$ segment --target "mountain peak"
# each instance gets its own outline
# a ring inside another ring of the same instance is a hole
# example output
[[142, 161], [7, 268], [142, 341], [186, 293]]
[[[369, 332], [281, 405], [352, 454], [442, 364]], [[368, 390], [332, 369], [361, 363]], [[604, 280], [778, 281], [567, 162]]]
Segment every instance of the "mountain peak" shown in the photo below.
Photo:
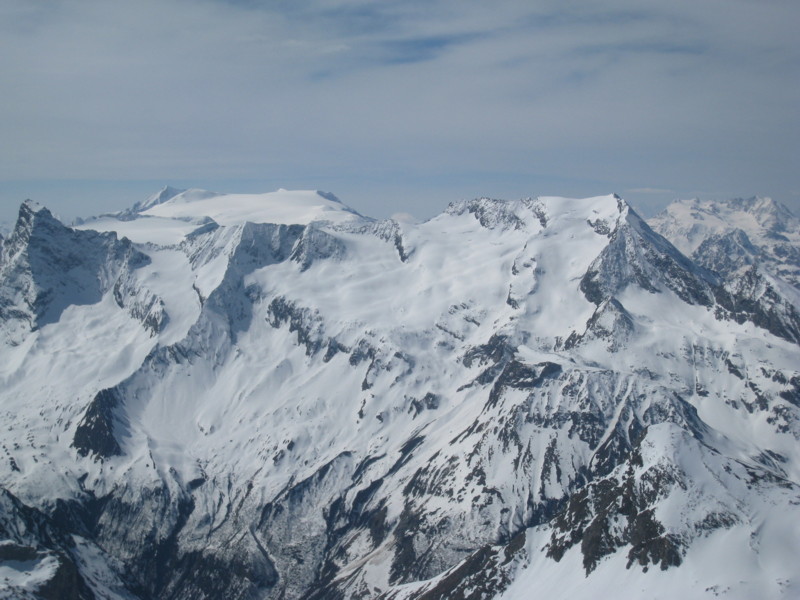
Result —
[[43, 205], [30, 199], [26, 199], [20, 206], [18, 217], [18, 224], [20, 219], [26, 221], [35, 218], [40, 218], [58, 220], [51, 212], [50, 210]]
[[471, 214], [485, 227], [491, 229], [497, 228], [523, 230], [529, 228], [545, 228], [553, 220], [584, 220], [597, 232], [606, 235], [615, 229], [620, 220], [626, 218], [632, 209], [623, 199], [615, 194], [584, 198], [569, 198], [553, 196], [544, 196], [514, 200], [504, 200], [485, 197], [451, 202], [443, 213], [447, 215], [456, 216]]
[[797, 219], [787, 207], [769, 197], [762, 197], [757, 196], [745, 199], [735, 199], [730, 201], [730, 205], [752, 215], [761, 226], [771, 231], [780, 232], [786, 231], [791, 228], [796, 228], [797, 223]]
[[339, 222], [365, 218], [344, 204], [340, 200], [330, 193], [308, 190], [291, 191], [282, 189], [270, 193], [252, 194], [221, 194], [195, 189], [190, 189], [177, 194], [158, 204], [149, 207], [142, 211], [143, 215], [180, 219], [209, 217], [221, 225], [233, 225], [247, 222], [285, 224], [307, 224], [313, 221], [324, 221]]
[[44, 206], [32, 200], [26, 199], [20, 206], [16, 223], [7, 239], [7, 243], [14, 245], [21, 243], [26, 243], [37, 225], [55, 225], [63, 228], [63, 224]]
[[330, 192], [320, 190], [316, 190], [316, 193], [321, 197], [325, 199], [335, 203], [344, 204], [337, 196]]
[[35, 201], [30, 199], [26, 199], [21, 205], [21, 209], [30, 212], [39, 212], [43, 210], [48, 210], [44, 206]]
[[136, 203], [132, 208], [132, 212], [140, 212], [168, 201], [178, 195], [186, 191], [185, 189], [179, 189], [166, 185], [157, 192], [149, 197], [145, 200]]

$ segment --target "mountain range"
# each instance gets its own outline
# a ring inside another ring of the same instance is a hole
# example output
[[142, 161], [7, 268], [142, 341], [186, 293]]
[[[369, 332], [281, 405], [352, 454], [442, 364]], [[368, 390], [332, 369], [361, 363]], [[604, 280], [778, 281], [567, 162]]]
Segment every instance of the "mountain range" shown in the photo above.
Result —
[[581, 199], [546, 197], [509, 201], [484, 198], [454, 203], [433, 219], [417, 224], [364, 217], [327, 192], [285, 191], [249, 195], [166, 188], [128, 210], [66, 226], [35, 202], [23, 202], [15, 228], [0, 244], [0, 598], [231, 599], [642, 598], [795, 598], [800, 586], [800, 220], [768, 198], [676, 202], [647, 223], [618, 195]]

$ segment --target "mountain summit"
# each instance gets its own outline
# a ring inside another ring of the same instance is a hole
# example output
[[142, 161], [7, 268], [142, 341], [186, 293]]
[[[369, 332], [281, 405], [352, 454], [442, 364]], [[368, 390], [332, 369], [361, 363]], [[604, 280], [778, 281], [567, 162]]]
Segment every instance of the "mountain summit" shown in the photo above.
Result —
[[[0, 254], [0, 374], [3, 416], [0, 488], [4, 589], [12, 596], [144, 599], [455, 598], [601, 597], [673, 597], [792, 598], [800, 587], [796, 564], [800, 551], [800, 301], [779, 253], [760, 249], [775, 234], [796, 250], [789, 218], [784, 232], [774, 230], [766, 203], [680, 205], [649, 224], [615, 194], [585, 199], [546, 197], [507, 201], [484, 198], [453, 203], [443, 213], [420, 225], [363, 217], [329, 194], [310, 191], [247, 195], [165, 190], [130, 211], [66, 227], [44, 212], [24, 207]], [[740, 264], [721, 263], [720, 234], [749, 251]]]
[[142, 215], [171, 218], [189, 218], [208, 217], [223, 225], [239, 224], [247, 221], [257, 223], [294, 223], [305, 224], [312, 221], [321, 220], [337, 222], [360, 216], [356, 212], [343, 204], [332, 194], [315, 191], [288, 191], [282, 189], [268, 194], [221, 194], [193, 189], [180, 192], [141, 211]]

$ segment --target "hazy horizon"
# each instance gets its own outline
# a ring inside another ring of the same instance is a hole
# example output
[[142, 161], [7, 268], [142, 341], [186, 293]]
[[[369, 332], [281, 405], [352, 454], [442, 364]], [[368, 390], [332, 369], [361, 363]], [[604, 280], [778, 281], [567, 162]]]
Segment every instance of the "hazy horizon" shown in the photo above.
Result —
[[[482, 197], [507, 200], [541, 196], [558, 196], [572, 198], [592, 197], [615, 193], [621, 196], [638, 212], [645, 218], [650, 218], [662, 210], [672, 201], [695, 198], [724, 201], [731, 199], [767, 195], [761, 194], [738, 195], [727, 197], [713, 197], [702, 194], [693, 194], [671, 197], [668, 190], [632, 190], [620, 192], [612, 189], [582, 194], [566, 194], [553, 191], [537, 194], [518, 194], [509, 196], [487, 193], [480, 194], [444, 195], [439, 199], [431, 198], [426, 210], [419, 210], [421, 203], [416, 202], [417, 212], [411, 212], [399, 196], [396, 202], [377, 199], [371, 202], [369, 197], [359, 197], [358, 193], [355, 200], [332, 189], [316, 186], [261, 185], [247, 182], [221, 182], [223, 186], [194, 185], [189, 181], [163, 183], [134, 181], [136, 182], [39, 182], [29, 187], [40, 192], [39, 194], [22, 194], [16, 205], [12, 201], [0, 203], [0, 227], [7, 230], [15, 223], [19, 207], [25, 200], [32, 200], [46, 207], [66, 224], [83, 219], [130, 208], [137, 202], [144, 200], [167, 186], [179, 189], [197, 188], [222, 193], [263, 193], [276, 191], [281, 188], [290, 190], [313, 189], [332, 193], [344, 203], [365, 216], [381, 219], [398, 217], [424, 221], [442, 212], [451, 202]], [[797, 207], [783, 201], [779, 198], [773, 198], [798, 215]]]
[[540, 195], [583, 197], [616, 192], [644, 212], [653, 212], [673, 199], [770, 196], [800, 213], [800, 121], [796, 110], [800, 102], [800, 40], [795, 33], [800, 4], [787, 0], [717, 0], [643, 4], [634, 0], [506, 2], [494, 6], [471, 0], [382, 2], [347, 0], [263, 3], [246, 0], [145, 0], [134, 4], [89, 0], [57, 0], [46, 3], [11, 0], [0, 5], [0, 78], [5, 84], [0, 100], [0, 222], [13, 219], [20, 202], [30, 197], [69, 219], [125, 208], [167, 184], [228, 192], [273, 190], [279, 188], [330, 190], [359, 211], [378, 217], [406, 211], [424, 220], [457, 199], [489, 196], [509, 199]]

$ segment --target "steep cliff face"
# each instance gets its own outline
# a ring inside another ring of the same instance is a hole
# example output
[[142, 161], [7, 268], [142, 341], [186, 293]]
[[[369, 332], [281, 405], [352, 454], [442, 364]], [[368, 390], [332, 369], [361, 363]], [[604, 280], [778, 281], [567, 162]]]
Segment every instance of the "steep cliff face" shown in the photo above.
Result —
[[[796, 552], [796, 518], [775, 538], [775, 515], [796, 515], [800, 489], [800, 355], [797, 299], [775, 271], [724, 269], [690, 259], [652, 229], [616, 195], [589, 199], [539, 198], [512, 202], [484, 199], [458, 203], [427, 223], [412, 225], [363, 218], [329, 195], [304, 192], [247, 197], [169, 190], [130, 211], [67, 228], [42, 211], [23, 206], [17, 229], [3, 244], [4, 347], [0, 483], [25, 511], [37, 511], [63, 542], [39, 531], [30, 540], [7, 534], [9, 541], [73, 566], [80, 597], [197, 598], [417, 598], [524, 597], [532, 580], [553, 594], [565, 576], [577, 597], [588, 596], [616, 577], [629, 578], [639, 591], [679, 583], [727, 539], [726, 556], [744, 569], [707, 569], [697, 579], [709, 595], [724, 589], [743, 598], [757, 589], [774, 598], [800, 585], [791, 560], [775, 560], [769, 575], [757, 574], [760, 557]], [[65, 292], [88, 278], [95, 287], [77, 303]], [[43, 302], [39, 274], [60, 282]], [[37, 582], [17, 580], [9, 589], [36, 590]], [[47, 251], [52, 258], [32, 267], [29, 257]], [[50, 264], [68, 254], [72, 268]]]
[[8, 341], [19, 344], [28, 332], [58, 321], [69, 306], [95, 305], [111, 290], [116, 304], [142, 323], [154, 336], [167, 320], [162, 301], [135, 281], [135, 271], [150, 264], [149, 258], [126, 239], [119, 240], [115, 234], [73, 230], [62, 225], [47, 209], [27, 201], [21, 206], [17, 224], [11, 235], [3, 242], [0, 257], [0, 274], [3, 284], [0, 288], [0, 315]]

